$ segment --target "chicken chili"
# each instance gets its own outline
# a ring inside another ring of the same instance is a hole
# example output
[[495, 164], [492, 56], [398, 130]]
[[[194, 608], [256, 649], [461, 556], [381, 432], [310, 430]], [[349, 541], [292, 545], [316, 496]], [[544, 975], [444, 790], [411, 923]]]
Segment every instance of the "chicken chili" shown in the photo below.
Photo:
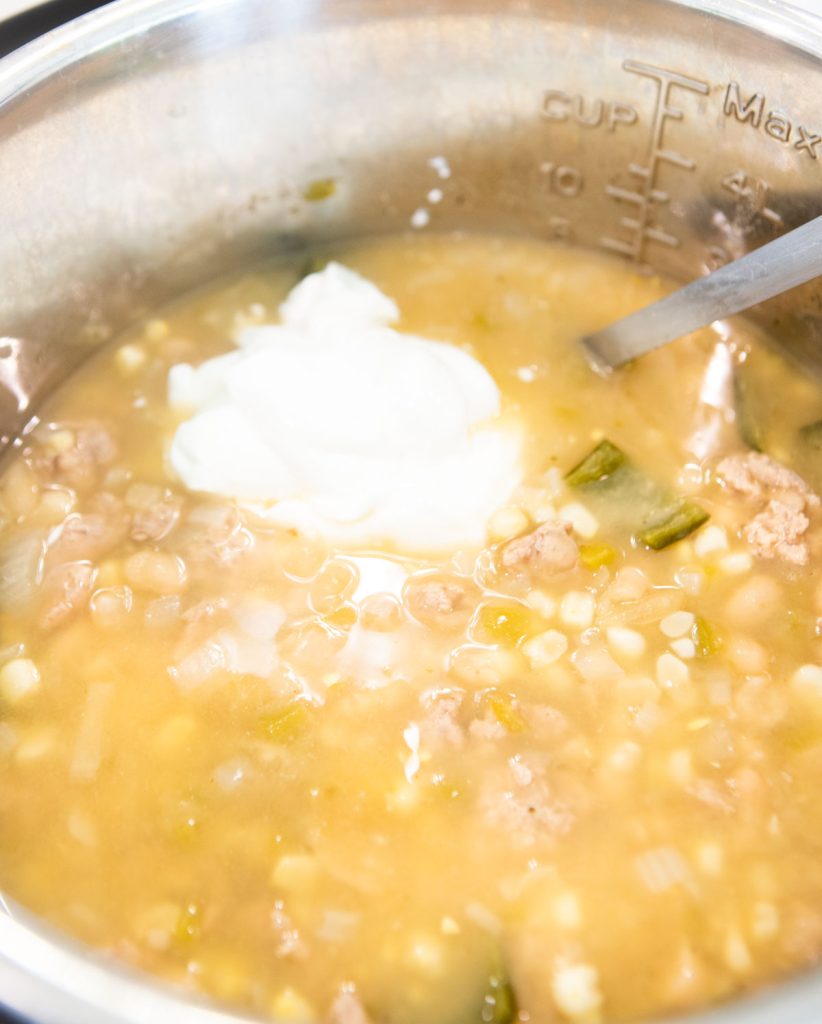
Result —
[[669, 286], [602, 257], [510, 238], [418, 236], [351, 245], [314, 259], [245, 272], [183, 299], [96, 357], [51, 400], [8, 459], [0, 482], [0, 885], [5, 893], [110, 956], [231, 1006], [291, 1024], [490, 1024], [625, 1021], [720, 1001], [814, 965], [822, 952], [822, 669], [819, 496], [822, 479], [822, 389], [777, 358], [744, 323], [692, 335], [603, 381], [588, 369], [578, 337], [663, 295]]

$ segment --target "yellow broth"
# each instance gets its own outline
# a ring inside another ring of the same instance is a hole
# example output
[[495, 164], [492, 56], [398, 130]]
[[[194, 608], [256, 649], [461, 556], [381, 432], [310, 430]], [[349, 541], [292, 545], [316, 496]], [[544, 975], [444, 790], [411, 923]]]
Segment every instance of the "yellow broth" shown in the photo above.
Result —
[[[164, 459], [176, 421], [165, 400], [169, 366], [226, 352], [238, 323], [275, 321], [278, 304], [298, 278], [296, 265], [266, 266], [209, 286], [132, 331], [68, 382], [6, 465], [0, 491], [3, 597], [0, 622], [0, 879], [3, 891], [99, 950], [189, 989], [254, 1013], [293, 1022], [466, 1024], [562, 1021], [623, 1021], [718, 1001], [807, 968], [822, 952], [822, 651], [817, 637], [819, 536], [812, 513], [807, 567], [753, 556], [740, 532], [753, 513], [751, 502], [715, 480], [719, 459], [743, 448], [731, 411], [704, 402], [706, 370], [719, 345], [747, 374], [765, 449], [814, 481], [816, 452], [798, 439], [800, 428], [822, 416], [822, 395], [738, 324], [681, 340], [606, 380], [589, 371], [576, 344], [581, 335], [663, 295], [668, 285], [598, 256], [510, 238], [416, 237], [351, 245], [328, 254], [366, 276], [399, 304], [403, 330], [464, 346], [488, 367], [503, 393], [504, 415], [525, 425], [527, 482], [489, 523], [488, 549], [413, 560], [393, 551], [336, 551], [298, 533], [272, 528], [230, 502], [185, 492]], [[566, 486], [562, 476], [605, 437], [620, 447], [644, 475], [699, 502], [712, 516], [700, 531], [658, 552], [632, 544], [624, 506]], [[512, 539], [558, 517], [572, 521], [582, 557], [576, 568], [544, 578], [500, 571], [499, 554]], [[239, 644], [258, 671], [232, 671], [207, 662], [215, 635]], [[434, 581], [459, 588], [455, 608], [426, 604], [418, 589]], [[341, 985], [368, 1018], [340, 1008]], [[45, 543], [49, 549], [33, 583], [32, 558]], [[83, 431], [103, 430], [116, 449]]]

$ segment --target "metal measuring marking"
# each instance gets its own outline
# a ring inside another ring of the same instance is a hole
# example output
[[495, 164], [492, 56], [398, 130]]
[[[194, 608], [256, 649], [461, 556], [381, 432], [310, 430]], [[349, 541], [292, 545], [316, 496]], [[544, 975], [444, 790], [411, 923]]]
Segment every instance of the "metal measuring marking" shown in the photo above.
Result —
[[600, 243], [606, 248], [638, 261], [642, 260], [646, 241], [654, 241], [673, 248], [679, 246], [679, 239], [658, 225], [652, 218], [653, 206], [669, 202], [670, 194], [657, 185], [660, 166], [667, 164], [685, 170], [695, 170], [695, 161], [676, 150], [665, 146], [663, 140], [666, 125], [669, 120], [681, 121], [685, 115], [683, 110], [672, 103], [670, 94], [674, 88], [680, 88], [703, 95], [710, 93], [708, 83], [665, 68], [629, 59], [623, 62], [623, 69], [650, 79], [656, 83], [656, 97], [651, 123], [649, 150], [644, 164], [630, 163], [628, 169], [640, 181], [635, 190], [608, 184], [605, 189], [607, 194], [618, 201], [633, 205], [636, 209], [635, 215], [622, 216], [619, 223], [631, 233], [630, 239], [603, 237]]

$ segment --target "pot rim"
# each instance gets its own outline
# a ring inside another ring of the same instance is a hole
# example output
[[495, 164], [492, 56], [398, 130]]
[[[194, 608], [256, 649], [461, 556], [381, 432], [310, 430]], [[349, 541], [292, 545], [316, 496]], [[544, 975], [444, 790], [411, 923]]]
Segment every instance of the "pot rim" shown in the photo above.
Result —
[[[0, 105], [5, 105], [76, 61], [103, 49], [127, 33], [144, 32], [159, 24], [184, 16], [231, 6], [237, 0], [114, 0], [107, 4], [53, 29], [0, 59]], [[822, 16], [802, 10], [783, 0], [658, 0], [673, 6], [685, 7], [760, 31], [790, 45], [822, 59]]]

